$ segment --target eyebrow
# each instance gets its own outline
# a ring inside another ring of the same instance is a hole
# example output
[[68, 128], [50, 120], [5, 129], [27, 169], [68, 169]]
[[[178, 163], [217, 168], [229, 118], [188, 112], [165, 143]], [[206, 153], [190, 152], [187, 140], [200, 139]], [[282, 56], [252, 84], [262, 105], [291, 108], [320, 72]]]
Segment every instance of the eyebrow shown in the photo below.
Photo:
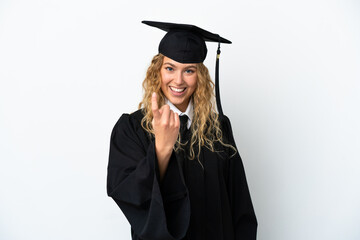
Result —
[[164, 65], [167, 64], [171, 66], [175, 67], [175, 65], [171, 63], [167, 62], [165, 62]]
[[[186, 68], [195, 68], [196, 69], [197, 68], [196, 65], [188, 65], [190, 66], [186, 66]], [[168, 64], [169, 65], [173, 67], [177, 67], [173, 64], [168, 62], [165, 62], [164, 65]]]

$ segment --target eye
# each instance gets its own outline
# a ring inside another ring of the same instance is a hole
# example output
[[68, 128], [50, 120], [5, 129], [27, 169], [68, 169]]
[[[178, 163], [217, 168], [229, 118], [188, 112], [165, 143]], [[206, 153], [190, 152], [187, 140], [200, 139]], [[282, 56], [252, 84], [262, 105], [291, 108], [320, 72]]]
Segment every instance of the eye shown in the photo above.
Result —
[[184, 73], [192, 74], [190, 73], [194, 73], [194, 70], [190, 69], [188, 69], [184, 71], [186, 72]]
[[169, 71], [173, 71], [173, 68], [171, 67], [165, 67], [165, 69]]

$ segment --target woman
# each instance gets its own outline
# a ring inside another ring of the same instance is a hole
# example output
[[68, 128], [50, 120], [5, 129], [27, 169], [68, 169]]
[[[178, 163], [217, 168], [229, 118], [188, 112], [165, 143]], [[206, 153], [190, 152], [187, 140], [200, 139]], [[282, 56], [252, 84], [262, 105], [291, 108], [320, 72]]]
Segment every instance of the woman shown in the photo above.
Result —
[[177, 239], [204, 240], [256, 239], [257, 222], [251, 200], [241, 159], [235, 145], [229, 119], [220, 112], [216, 114], [214, 104], [214, 86], [207, 69], [203, 64], [207, 52], [205, 40], [226, 43], [232, 42], [192, 25], [143, 21], [148, 25], [157, 27], [168, 32], [159, 44], [159, 53], [152, 60], [143, 83], [144, 95], [138, 111], [131, 114], [123, 114], [114, 127], [111, 137], [107, 187], [108, 195], [113, 198], [121, 209], [131, 225], [132, 239], [165, 240]]

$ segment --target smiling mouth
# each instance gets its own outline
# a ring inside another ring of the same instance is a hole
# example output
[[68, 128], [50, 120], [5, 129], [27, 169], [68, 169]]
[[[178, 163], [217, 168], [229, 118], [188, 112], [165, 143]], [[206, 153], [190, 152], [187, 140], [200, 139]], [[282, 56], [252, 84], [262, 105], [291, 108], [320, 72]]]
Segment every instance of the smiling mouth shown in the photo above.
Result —
[[187, 89], [185, 88], [179, 88], [171, 87], [170, 85], [170, 89], [175, 92], [180, 93], [185, 91]]

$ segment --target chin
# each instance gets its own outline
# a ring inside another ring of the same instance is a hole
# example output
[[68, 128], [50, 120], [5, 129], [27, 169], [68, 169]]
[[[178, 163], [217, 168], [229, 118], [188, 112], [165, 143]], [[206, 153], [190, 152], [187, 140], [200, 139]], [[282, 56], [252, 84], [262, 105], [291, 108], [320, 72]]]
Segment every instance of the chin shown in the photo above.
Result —
[[186, 98], [182, 97], [180, 98], [171, 96], [169, 100], [173, 102], [175, 104], [180, 104], [184, 103]]
[[185, 104], [184, 103], [183, 101], [172, 101], [170, 100], [171, 103], [176, 106], [181, 105]]

